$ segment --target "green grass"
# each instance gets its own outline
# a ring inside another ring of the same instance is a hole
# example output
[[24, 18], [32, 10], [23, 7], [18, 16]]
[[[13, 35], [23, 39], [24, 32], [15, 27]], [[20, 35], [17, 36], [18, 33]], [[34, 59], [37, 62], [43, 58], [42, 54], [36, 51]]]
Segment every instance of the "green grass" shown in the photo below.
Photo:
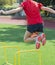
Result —
[[[35, 42], [26, 43], [23, 41], [23, 37], [26, 29], [26, 26], [11, 25], [2, 24], [0, 24], [0, 65], [5, 64], [3, 65], [8, 65], [3, 63], [6, 61], [4, 55], [4, 48], [1, 48], [1, 46], [17, 46], [21, 49], [19, 50], [24, 50], [35, 49]], [[55, 30], [53, 29], [49, 29], [45, 28], [44, 31], [46, 34], [47, 42], [45, 46], [43, 48], [42, 44], [40, 49], [41, 51], [42, 60], [41, 58], [42, 64], [41, 65], [50, 65], [55, 65]], [[41, 64], [39, 64], [39, 60], [40, 60], [38, 56], [39, 55], [38, 52], [28, 52], [26, 53], [20, 53], [20, 61], [21, 65], [39, 65]], [[6, 51], [7, 56], [8, 60], [8, 62], [13, 64], [14, 65], [14, 55], [17, 51], [17, 49], [15, 48], [7, 48]], [[16, 65], [18, 65], [18, 55], [17, 53], [16, 58], [17, 58]]]

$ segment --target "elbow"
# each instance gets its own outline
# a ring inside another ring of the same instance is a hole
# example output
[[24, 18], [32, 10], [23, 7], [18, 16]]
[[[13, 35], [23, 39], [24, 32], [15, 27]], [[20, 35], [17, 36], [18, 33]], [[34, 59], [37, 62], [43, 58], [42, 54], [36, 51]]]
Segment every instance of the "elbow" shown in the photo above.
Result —
[[48, 11], [50, 9], [47, 7], [43, 7], [45, 6], [41, 7], [41, 10]]

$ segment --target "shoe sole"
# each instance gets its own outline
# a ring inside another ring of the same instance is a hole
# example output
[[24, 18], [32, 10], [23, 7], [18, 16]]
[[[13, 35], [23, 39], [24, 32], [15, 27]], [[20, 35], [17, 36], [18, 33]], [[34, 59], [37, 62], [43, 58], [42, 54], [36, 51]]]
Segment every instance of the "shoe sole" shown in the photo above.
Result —
[[40, 47], [41, 36], [38, 36], [37, 40], [38, 38], [38, 41], [36, 43], [36, 49], [39, 49]]
[[42, 41], [42, 42], [43, 47], [46, 43], [46, 39], [45, 37]]
[[38, 41], [36, 44], [36, 49], [39, 49], [40, 47], [40, 43]]
[[42, 37], [42, 45], [44, 46], [46, 43], [46, 36], [43, 32]]

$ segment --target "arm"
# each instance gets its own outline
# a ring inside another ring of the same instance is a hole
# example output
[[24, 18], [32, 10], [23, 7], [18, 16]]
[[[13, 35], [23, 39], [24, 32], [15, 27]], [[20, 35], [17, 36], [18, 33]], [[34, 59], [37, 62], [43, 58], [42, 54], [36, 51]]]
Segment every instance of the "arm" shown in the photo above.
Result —
[[55, 14], [55, 10], [52, 9], [48, 7], [43, 6], [42, 5], [41, 10], [47, 11], [51, 13]]
[[22, 10], [23, 9], [20, 5], [18, 8], [7, 11], [5, 11], [1, 10], [2, 14], [10, 14], [18, 12]]

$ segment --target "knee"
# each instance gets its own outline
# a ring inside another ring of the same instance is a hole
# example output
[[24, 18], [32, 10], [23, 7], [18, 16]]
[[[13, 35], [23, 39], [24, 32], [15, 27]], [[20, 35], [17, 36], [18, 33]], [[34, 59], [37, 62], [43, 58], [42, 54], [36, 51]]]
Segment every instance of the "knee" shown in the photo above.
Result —
[[24, 38], [24, 42], [28, 42], [27, 39]]

